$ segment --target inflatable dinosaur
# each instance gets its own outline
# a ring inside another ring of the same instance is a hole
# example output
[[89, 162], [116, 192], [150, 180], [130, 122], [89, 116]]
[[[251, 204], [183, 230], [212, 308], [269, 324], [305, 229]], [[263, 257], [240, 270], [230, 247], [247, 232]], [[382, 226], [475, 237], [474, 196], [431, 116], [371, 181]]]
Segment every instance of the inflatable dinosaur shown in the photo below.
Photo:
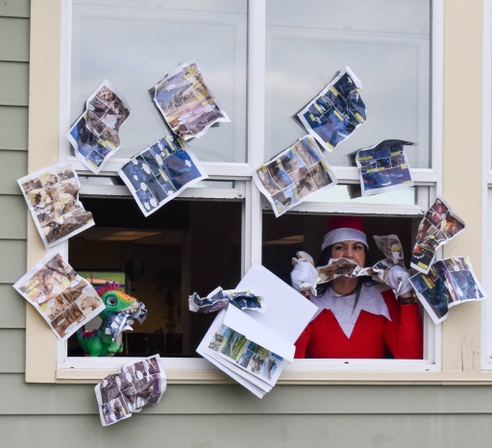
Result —
[[123, 351], [123, 344], [121, 332], [124, 330], [132, 330], [131, 326], [136, 318], [141, 324], [144, 320], [147, 312], [143, 303], [119, 290], [120, 285], [115, 282], [111, 283], [107, 282], [105, 286], [95, 288], [99, 296], [100, 296], [106, 307], [98, 316], [102, 321], [101, 325], [96, 329], [90, 331], [86, 331], [82, 328], [77, 331], [77, 337], [80, 347], [90, 356], [112, 356]]

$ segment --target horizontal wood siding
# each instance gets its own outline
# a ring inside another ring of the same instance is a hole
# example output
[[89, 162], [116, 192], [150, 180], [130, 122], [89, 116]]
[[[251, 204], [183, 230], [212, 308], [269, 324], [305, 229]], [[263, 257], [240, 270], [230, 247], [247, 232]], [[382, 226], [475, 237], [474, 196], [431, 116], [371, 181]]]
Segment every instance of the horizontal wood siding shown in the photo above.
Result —
[[2, 0], [0, 3], [0, 17], [9, 17], [30, 18], [30, 0]]
[[[26, 301], [13, 289], [12, 284], [26, 272], [26, 241], [28, 212], [26, 205], [16, 180], [27, 174], [28, 118], [29, 44], [29, 16], [30, 2], [26, 0], [1, 0], [0, 5], [0, 89], [0, 215], [0, 294], [1, 311], [0, 316], [0, 384], [4, 385], [13, 373], [15, 378], [22, 379], [25, 368], [25, 317]], [[16, 394], [23, 394], [23, 385], [19, 384], [9, 392]], [[0, 403], [5, 413], [6, 408]]]
[[29, 20], [21, 18], [15, 19], [14, 18], [0, 17], [0, 60], [14, 62], [28, 62], [29, 58]]

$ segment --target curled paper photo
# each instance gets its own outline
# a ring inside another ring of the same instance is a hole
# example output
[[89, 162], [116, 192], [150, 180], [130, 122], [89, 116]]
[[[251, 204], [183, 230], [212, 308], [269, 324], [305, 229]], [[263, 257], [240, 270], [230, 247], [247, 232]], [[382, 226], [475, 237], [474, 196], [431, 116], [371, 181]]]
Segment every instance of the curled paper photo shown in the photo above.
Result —
[[414, 185], [404, 146], [410, 145], [414, 145], [414, 143], [401, 140], [384, 140], [372, 147], [361, 149], [350, 155], [349, 159], [354, 160], [356, 165], [360, 170], [360, 178], [361, 196], [367, 196], [397, 190], [403, 188], [408, 188]]
[[45, 247], [47, 249], [95, 225], [91, 212], [86, 211], [79, 199], [79, 193], [80, 185], [77, 174], [70, 164], [58, 164], [25, 176], [17, 181], [21, 189], [37, 229]]
[[193, 60], [181, 65], [156, 84], [154, 88], [154, 102], [172, 131], [185, 141], [203, 136], [213, 124], [220, 122], [231, 122], [224, 110], [222, 110], [205, 84], [197, 63]]
[[115, 373], [106, 377], [94, 387], [99, 409], [100, 419], [103, 426], [107, 426], [131, 417], [132, 413], [139, 412], [146, 406], [156, 406], [167, 388], [166, 375], [158, 354], [132, 364], [125, 364]]
[[66, 135], [73, 147], [77, 158], [87, 167], [96, 174], [100, 172], [106, 160], [114, 154], [121, 146], [118, 132], [121, 126], [126, 120], [130, 113], [130, 107], [124, 98], [109, 81], [104, 80], [86, 101], [86, 109], [74, 124]]
[[411, 283], [425, 309], [436, 325], [440, 323], [448, 317], [449, 309], [466, 301], [475, 300], [481, 300], [487, 297], [487, 295], [478, 281], [473, 271], [469, 258], [460, 256], [461, 257], [453, 257], [438, 261], [432, 264], [428, 273], [419, 273], [409, 279]]
[[465, 224], [463, 220], [453, 213], [450, 207], [443, 198], [438, 196], [433, 205], [427, 211], [419, 226], [417, 233], [416, 240], [411, 257], [411, 266], [421, 272], [428, 272], [432, 263], [435, 258], [435, 252], [440, 246], [445, 244], [459, 233], [464, 230]]
[[129, 189], [143, 214], [147, 217], [176, 196], [187, 187], [208, 177], [205, 171], [195, 156], [190, 150], [186, 150], [183, 142], [178, 138], [168, 136], [158, 141], [135, 156], [117, 172]]
[[317, 144], [311, 136], [307, 135], [264, 164], [253, 173], [253, 178], [257, 186], [271, 204], [276, 217], [281, 215], [303, 201], [309, 196], [321, 190], [335, 186], [337, 182], [334, 172], [328, 164]]
[[340, 72], [314, 99], [297, 114], [297, 120], [320, 144], [322, 148], [332, 152], [338, 144], [348, 138], [356, 128], [366, 121], [366, 107], [360, 95], [361, 83], [348, 66], [344, 71]]
[[95, 290], [84, 278], [80, 277], [68, 263], [64, 260], [60, 254], [51, 252], [47, 255], [14, 284], [14, 288], [30, 303], [34, 306], [49, 325], [59, 340], [63, 342], [89, 321], [103, 311], [105, 307], [101, 299]]

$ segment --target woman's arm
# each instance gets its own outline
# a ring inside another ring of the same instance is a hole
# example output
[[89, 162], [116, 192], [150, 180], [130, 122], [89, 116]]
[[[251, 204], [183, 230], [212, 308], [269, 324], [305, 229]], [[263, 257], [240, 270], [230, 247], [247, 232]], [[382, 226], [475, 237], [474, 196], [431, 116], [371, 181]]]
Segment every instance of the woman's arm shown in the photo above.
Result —
[[423, 355], [423, 331], [419, 313], [418, 304], [403, 304], [396, 299], [392, 291], [389, 290], [382, 293], [384, 299], [387, 305], [391, 320], [385, 324], [384, 333], [385, 342], [394, 357], [398, 359], [422, 359]]

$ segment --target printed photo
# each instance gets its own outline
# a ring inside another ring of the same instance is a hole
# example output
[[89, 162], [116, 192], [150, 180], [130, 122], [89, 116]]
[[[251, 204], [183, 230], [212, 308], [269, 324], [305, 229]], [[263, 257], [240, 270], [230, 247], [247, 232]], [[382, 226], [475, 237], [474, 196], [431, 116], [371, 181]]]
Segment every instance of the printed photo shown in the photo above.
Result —
[[220, 107], [206, 86], [201, 73], [195, 61], [190, 61], [180, 66], [162, 79], [154, 88], [154, 102], [173, 132], [185, 141], [195, 137], [198, 138], [204, 135], [213, 124], [220, 122], [230, 122], [228, 116]]
[[184, 145], [180, 140], [166, 137], [150, 146], [132, 158], [128, 163], [124, 165], [118, 173], [132, 193], [141, 211], [147, 216], [157, 210], [185, 188], [207, 177], [205, 172], [192, 152], [184, 149]]

